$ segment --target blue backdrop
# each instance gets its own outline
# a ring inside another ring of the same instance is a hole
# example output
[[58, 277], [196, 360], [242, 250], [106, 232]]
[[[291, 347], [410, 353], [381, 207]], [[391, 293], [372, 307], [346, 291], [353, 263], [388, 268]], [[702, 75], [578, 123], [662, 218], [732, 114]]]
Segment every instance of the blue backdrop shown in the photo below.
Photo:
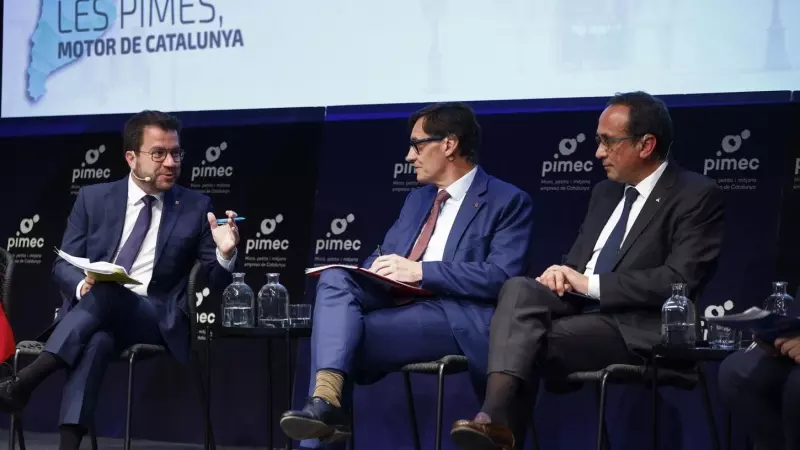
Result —
[[[302, 268], [317, 264], [360, 262], [378, 245], [399, 211], [407, 192], [417, 186], [413, 170], [404, 160], [408, 143], [407, 114], [418, 105], [400, 105], [390, 108], [338, 108], [323, 110], [286, 111], [225, 120], [213, 127], [202, 114], [187, 115], [182, 145], [189, 151], [180, 182], [209, 193], [218, 212], [231, 208], [246, 216], [239, 251], [245, 262], [246, 280], [257, 293], [268, 272], [279, 272], [294, 302], [313, 302], [314, 281], [303, 277]], [[800, 143], [796, 125], [800, 120], [800, 103], [774, 102], [759, 104], [701, 106], [702, 98], [668, 98], [677, 133], [671, 152], [680, 165], [715, 178], [725, 191], [727, 228], [721, 265], [702, 299], [696, 299], [700, 314], [729, 314], [762, 302], [776, 278], [787, 280], [793, 293], [800, 278], [797, 234], [800, 206]], [[19, 262], [11, 318], [18, 340], [34, 338], [51, 320], [59, 297], [50, 279], [50, 266], [78, 187], [126, 175], [119, 134], [101, 131], [121, 126], [123, 117], [104, 117], [91, 127], [53, 118], [52, 127], [63, 135], [2, 138], [7, 180], [25, 189], [7, 197], [0, 237]], [[517, 102], [475, 104], [485, 136], [479, 162], [490, 173], [527, 190], [535, 202], [535, 230], [532, 273], [537, 274], [568, 252], [585, 213], [591, 187], [605, 176], [595, 157], [594, 132], [603, 100], [561, 103], [568, 110], [545, 111]], [[216, 340], [213, 367], [213, 417], [218, 444], [264, 446], [267, 436], [266, 343]], [[201, 409], [190, 372], [166, 359], [143, 363], [137, 379], [134, 435], [141, 438], [196, 442], [202, 441]], [[401, 378], [391, 375], [377, 384], [356, 389], [356, 423], [359, 446], [366, 448], [412, 448]], [[571, 449], [592, 446], [596, 421], [593, 391], [585, 389], [573, 395], [542, 395], [535, 415], [542, 445], [547, 449]], [[663, 389], [662, 444], [680, 448], [709, 448], [699, 393]], [[649, 395], [643, 388], [613, 388], [609, 408], [613, 448], [641, 448], [649, 443]], [[125, 366], [112, 365], [104, 384], [96, 423], [99, 435], [121, 436], [123, 429]], [[37, 391], [24, 415], [27, 430], [55, 431], [62, 376], [57, 375]], [[303, 340], [298, 347], [294, 392], [288, 389], [282, 375], [273, 380], [275, 415], [283, 411], [289, 394], [299, 406], [308, 387], [308, 342]], [[445, 423], [472, 416], [479, 406], [464, 376], [455, 376], [447, 381]], [[423, 445], [431, 446], [435, 413], [435, 382], [425, 377], [413, 377]], [[218, 294], [196, 299], [207, 323], [216, 327], [219, 310]], [[279, 343], [273, 356], [278, 374], [283, 374], [286, 349]], [[7, 121], [0, 132], [10, 134]], [[717, 403], [720, 427], [723, 411]], [[712, 396], [716, 397], [712, 369]]]

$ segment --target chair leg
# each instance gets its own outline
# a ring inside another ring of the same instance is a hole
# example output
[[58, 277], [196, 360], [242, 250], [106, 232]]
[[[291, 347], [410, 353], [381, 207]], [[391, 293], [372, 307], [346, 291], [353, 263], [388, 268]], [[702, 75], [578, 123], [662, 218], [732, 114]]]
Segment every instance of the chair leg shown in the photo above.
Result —
[[403, 372], [404, 383], [410, 418], [410, 422], [412, 430], [413, 444], [415, 450], [421, 450], [420, 439], [415, 410], [413, 395], [411, 384], [410, 375], [408, 372]]
[[93, 425], [89, 430], [90, 439], [91, 445], [92, 450], [98, 450], [98, 446], [96, 433], [95, 428]]
[[711, 440], [714, 450], [721, 450], [721, 446], [718, 432], [708, 389], [707, 382], [704, 369], [702, 365], [699, 365], [697, 369], [699, 383], [703, 399], [703, 403], [708, 422]]
[[355, 432], [354, 409], [354, 401], [352, 406], [351, 404], [349, 416], [350, 414], [350, 419], [351, 433], [349, 441], [350, 450], [355, 450]]
[[20, 450], [26, 450], [26, 447], [23, 432], [23, 427], [22, 422], [20, 418], [18, 418], [17, 421], [18, 422], [17, 427], [16, 434], [17, 432], [17, 437], [19, 440], [19, 446]]
[[609, 376], [609, 372], [604, 372], [600, 380], [598, 398], [598, 417], [597, 440], [597, 450], [611, 450], [610, 442], [608, 437], [605, 416], [606, 395], [607, 389], [607, 381]]
[[435, 440], [436, 438], [435, 446], [435, 450], [441, 450], [442, 438], [443, 413], [444, 395], [444, 372], [445, 364], [440, 362], [438, 366], [438, 383], [437, 406], [437, 419]]
[[132, 352], [129, 358], [127, 395], [125, 427], [124, 450], [130, 450], [131, 446], [131, 431], [132, 405], [133, 397], [132, 392], [133, 388], [134, 368], [136, 353]]
[[[16, 414], [10, 414], [9, 431], [9, 435], [8, 450], [15, 450], [15, 433], [17, 426], [17, 419]], [[19, 350], [17, 349], [14, 354], [12, 366], [12, 378], [16, 378], [17, 374], [19, 353]]]

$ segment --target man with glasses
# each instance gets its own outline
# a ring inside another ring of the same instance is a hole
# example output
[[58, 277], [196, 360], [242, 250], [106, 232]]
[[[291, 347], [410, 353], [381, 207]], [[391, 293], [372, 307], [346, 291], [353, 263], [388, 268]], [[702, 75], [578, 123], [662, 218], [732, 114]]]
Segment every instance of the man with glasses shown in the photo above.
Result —
[[488, 350], [488, 328], [501, 286], [509, 278], [527, 273], [532, 227], [532, 203], [528, 194], [509, 184], [487, 174], [477, 164], [480, 141], [480, 129], [473, 111], [464, 104], [445, 103], [429, 106], [413, 114], [409, 121], [410, 140], [406, 160], [415, 166], [417, 180], [424, 186], [409, 193], [397, 220], [387, 233], [379, 249], [364, 261], [363, 267], [393, 280], [416, 285], [431, 292], [431, 296], [408, 297], [392, 295], [370, 279], [339, 269], [323, 270], [317, 285], [311, 344], [312, 351], [310, 394], [302, 410], [284, 412], [280, 423], [284, 432], [307, 448], [346, 438], [351, 432], [348, 413], [353, 384], [375, 382], [384, 374], [410, 363], [436, 360], [450, 354], [466, 354], [476, 390], [482, 398]]
[[121, 284], [98, 280], [57, 257], [52, 274], [65, 299], [54, 324], [46, 333], [49, 337], [40, 356], [21, 371], [16, 379], [8, 378], [0, 382], [0, 409], [8, 413], [18, 413], [26, 404], [32, 392], [47, 376], [62, 368], [67, 371], [60, 416], [60, 450], [78, 450], [83, 437], [92, 423], [102, 378], [108, 363], [133, 344], [165, 345], [179, 361], [188, 362], [190, 350], [190, 332], [186, 291], [188, 278], [195, 260], [201, 260], [207, 268], [212, 285], [222, 288], [230, 282], [239, 238], [233, 211], [227, 211], [227, 223], [218, 225], [208, 196], [176, 185], [184, 154], [179, 145], [179, 120], [169, 115], [155, 111], [144, 111], [132, 117], [125, 125], [123, 137], [125, 156], [131, 171], [129, 176], [115, 182], [92, 185], [80, 190], [68, 220], [61, 247], [67, 254], [95, 261], [108, 261], [124, 267], [130, 276], [142, 284]]
[[641, 91], [614, 95], [598, 120], [596, 157], [601, 161], [608, 178], [594, 187], [583, 225], [563, 264], [551, 266], [535, 279], [516, 277], [505, 283], [499, 296], [497, 310], [491, 322], [487, 393], [481, 411], [471, 420], [459, 420], [452, 426], [451, 437], [461, 450], [507, 449], [521, 448], [541, 378], [545, 378], [550, 388], [569, 390], [562, 380], [571, 372], [599, 370], [614, 363], [642, 363], [635, 350], [649, 350], [660, 341], [660, 308], [671, 293], [671, 283], [686, 283], [689, 296], [695, 300], [716, 269], [723, 236], [723, 210], [722, 191], [712, 180], [679, 167], [669, 156], [673, 135], [671, 118], [663, 102]]

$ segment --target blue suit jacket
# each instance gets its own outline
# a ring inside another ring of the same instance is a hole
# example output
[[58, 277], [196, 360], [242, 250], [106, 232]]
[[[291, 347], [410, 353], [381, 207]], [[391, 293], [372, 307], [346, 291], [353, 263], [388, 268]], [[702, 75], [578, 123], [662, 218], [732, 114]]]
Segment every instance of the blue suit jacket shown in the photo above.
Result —
[[[532, 240], [533, 210], [531, 198], [526, 192], [487, 174], [479, 166], [476, 175], [463, 200], [447, 240], [442, 261], [422, 263], [422, 287], [431, 291], [440, 299], [452, 300], [441, 302], [456, 339], [469, 362], [474, 382], [484, 383], [488, 364], [488, 336], [490, 323], [501, 287], [508, 278], [527, 274]], [[382, 246], [382, 253], [408, 256], [427, 218], [438, 190], [436, 186], [429, 185], [410, 192], [396, 221], [385, 236]], [[377, 251], [364, 261], [364, 267], [369, 267], [377, 256]]]
[[[159, 315], [159, 326], [165, 341], [175, 357], [182, 361], [187, 361], [189, 356], [190, 332], [186, 289], [190, 272], [196, 260], [200, 260], [208, 268], [210, 283], [216, 288], [223, 287], [231, 282], [230, 273], [217, 263], [216, 249], [207, 220], [207, 212], [213, 211], [210, 199], [202, 194], [176, 185], [169, 191], [165, 192], [163, 209], [157, 239], [153, 275], [148, 287], [148, 296], [156, 307]], [[92, 261], [111, 261], [120, 244], [126, 209], [128, 190], [128, 177], [118, 181], [88, 186], [80, 190], [68, 220], [61, 247], [67, 254], [87, 258]], [[56, 258], [53, 268], [54, 278], [65, 298], [56, 320], [56, 324], [76, 303], [75, 292], [79, 283], [86, 277], [81, 271], [60, 258]]]

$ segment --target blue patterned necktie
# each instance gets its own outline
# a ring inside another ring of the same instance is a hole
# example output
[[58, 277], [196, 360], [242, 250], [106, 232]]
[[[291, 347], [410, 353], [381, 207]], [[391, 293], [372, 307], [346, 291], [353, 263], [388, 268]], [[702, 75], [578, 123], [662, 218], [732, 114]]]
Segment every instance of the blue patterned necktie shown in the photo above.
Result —
[[626, 228], [629, 218], [632, 205], [639, 195], [638, 191], [632, 187], [628, 187], [625, 192], [624, 204], [622, 213], [620, 217], [601, 250], [594, 268], [593, 274], [599, 274], [611, 271], [624, 238]]
[[124, 244], [116, 259], [115, 264], [124, 267], [126, 271], [130, 274], [133, 263], [138, 254], [150, 226], [152, 215], [152, 207], [155, 197], [146, 194], [142, 199], [144, 205], [140, 212], [130, 235]]

